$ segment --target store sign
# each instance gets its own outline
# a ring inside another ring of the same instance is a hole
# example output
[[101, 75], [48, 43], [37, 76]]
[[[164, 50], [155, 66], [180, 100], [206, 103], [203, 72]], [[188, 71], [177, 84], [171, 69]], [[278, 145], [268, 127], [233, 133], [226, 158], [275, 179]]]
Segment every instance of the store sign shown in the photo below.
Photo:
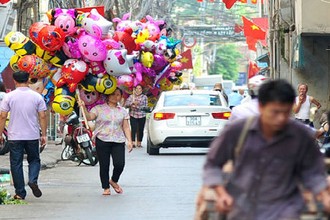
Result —
[[186, 35], [199, 36], [209, 36], [228, 37], [244, 37], [243, 33], [235, 33], [235, 27], [233, 26], [212, 27], [211, 27], [205, 26], [187, 26], [183, 28]]

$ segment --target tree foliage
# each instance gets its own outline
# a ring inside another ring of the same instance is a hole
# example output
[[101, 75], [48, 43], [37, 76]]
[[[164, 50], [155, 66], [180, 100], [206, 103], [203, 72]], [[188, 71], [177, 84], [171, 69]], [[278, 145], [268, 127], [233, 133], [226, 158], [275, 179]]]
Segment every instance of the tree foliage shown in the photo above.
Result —
[[224, 44], [218, 47], [217, 46], [217, 50], [215, 59], [214, 63], [210, 63], [208, 70], [210, 75], [222, 75], [224, 80], [231, 80], [236, 81], [238, 77], [238, 75], [239, 61], [242, 57], [241, 53], [238, 50], [236, 45], [234, 44]]

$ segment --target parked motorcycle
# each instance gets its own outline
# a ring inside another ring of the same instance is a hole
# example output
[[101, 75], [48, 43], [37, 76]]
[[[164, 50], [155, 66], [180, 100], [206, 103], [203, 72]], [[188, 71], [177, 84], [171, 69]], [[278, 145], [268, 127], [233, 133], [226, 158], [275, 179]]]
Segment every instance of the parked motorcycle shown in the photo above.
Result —
[[81, 119], [74, 111], [67, 119], [66, 121], [67, 133], [64, 138], [64, 147], [61, 154], [61, 160], [70, 160], [75, 161], [79, 163], [78, 166], [82, 163], [88, 165], [95, 166], [98, 161], [96, 154], [95, 143], [91, 140], [92, 136], [92, 131], [86, 127], [86, 122]]

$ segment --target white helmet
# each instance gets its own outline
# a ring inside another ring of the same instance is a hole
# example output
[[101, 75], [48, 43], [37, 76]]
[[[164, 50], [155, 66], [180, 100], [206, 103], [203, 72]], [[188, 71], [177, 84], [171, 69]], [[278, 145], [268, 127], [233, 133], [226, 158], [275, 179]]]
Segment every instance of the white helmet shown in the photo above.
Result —
[[255, 97], [258, 96], [258, 91], [262, 83], [269, 80], [270, 78], [263, 75], [258, 75], [251, 77], [248, 81], [248, 90], [251, 97]]

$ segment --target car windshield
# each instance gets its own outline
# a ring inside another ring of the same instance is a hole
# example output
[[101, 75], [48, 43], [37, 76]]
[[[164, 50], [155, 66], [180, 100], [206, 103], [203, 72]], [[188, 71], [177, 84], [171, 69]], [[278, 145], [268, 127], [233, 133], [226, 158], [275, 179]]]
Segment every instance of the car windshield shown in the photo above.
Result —
[[219, 95], [211, 94], [196, 94], [192, 93], [190, 94], [166, 94], [164, 102], [164, 106], [166, 107], [173, 106], [221, 106], [221, 103]]

